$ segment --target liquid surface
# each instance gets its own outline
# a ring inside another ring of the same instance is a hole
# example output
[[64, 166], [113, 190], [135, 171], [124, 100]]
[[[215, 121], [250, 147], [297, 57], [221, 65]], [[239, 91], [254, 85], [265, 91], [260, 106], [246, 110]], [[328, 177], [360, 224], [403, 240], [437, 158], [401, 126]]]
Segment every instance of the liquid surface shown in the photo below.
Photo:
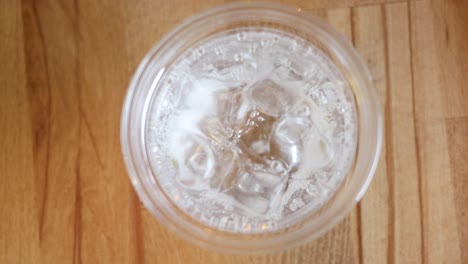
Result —
[[257, 233], [278, 230], [296, 222], [303, 216], [321, 207], [338, 189], [353, 164], [357, 146], [357, 121], [355, 104], [349, 84], [336, 67], [320, 50], [303, 40], [282, 32], [263, 29], [246, 29], [241, 32], [232, 32], [213, 37], [195, 47], [179, 58], [164, 74], [150, 108], [147, 130], [146, 142], [152, 168], [155, 172], [155, 179], [174, 203], [188, 215], [208, 226], [228, 232]]

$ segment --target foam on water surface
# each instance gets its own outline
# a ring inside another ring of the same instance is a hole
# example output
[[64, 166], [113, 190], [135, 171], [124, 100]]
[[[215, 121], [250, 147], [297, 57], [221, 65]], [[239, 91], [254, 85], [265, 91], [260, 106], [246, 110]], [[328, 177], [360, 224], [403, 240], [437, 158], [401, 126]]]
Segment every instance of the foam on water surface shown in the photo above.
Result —
[[297, 37], [278, 31], [257, 28], [217, 35], [194, 47], [179, 58], [162, 77], [156, 98], [152, 102], [146, 136], [146, 142], [156, 180], [176, 205], [193, 218], [211, 227], [230, 232], [242, 232], [255, 233], [277, 230], [295, 222], [302, 216], [320, 208], [338, 189], [354, 162], [357, 140], [357, 125], [356, 108], [351, 89], [347, 81], [328, 57], [313, 45]]

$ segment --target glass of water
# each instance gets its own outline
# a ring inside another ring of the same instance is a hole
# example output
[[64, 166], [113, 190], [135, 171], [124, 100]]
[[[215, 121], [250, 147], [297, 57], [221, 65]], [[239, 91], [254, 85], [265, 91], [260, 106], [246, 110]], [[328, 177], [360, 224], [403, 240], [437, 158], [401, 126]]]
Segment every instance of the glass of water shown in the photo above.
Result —
[[318, 237], [344, 217], [362, 197], [375, 171], [381, 146], [382, 126], [380, 108], [368, 70], [352, 46], [335, 30], [317, 18], [286, 6], [268, 3], [238, 3], [215, 8], [187, 20], [171, 32], [149, 52], [138, 68], [130, 85], [122, 114], [121, 137], [124, 157], [131, 181], [142, 202], [163, 224], [183, 237], [200, 245], [220, 251], [240, 253], [270, 252], [295, 246]]

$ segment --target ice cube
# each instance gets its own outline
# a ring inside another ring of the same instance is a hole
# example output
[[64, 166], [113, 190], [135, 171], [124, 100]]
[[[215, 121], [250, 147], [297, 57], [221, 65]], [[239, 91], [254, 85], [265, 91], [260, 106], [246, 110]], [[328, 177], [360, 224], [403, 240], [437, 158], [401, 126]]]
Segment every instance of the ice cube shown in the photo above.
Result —
[[254, 177], [258, 182], [257, 184], [261, 186], [263, 191], [271, 189], [273, 189], [282, 181], [283, 177], [279, 176], [276, 172], [265, 172], [257, 171], [259, 172], [255, 172]]
[[255, 193], [257, 188], [255, 188], [255, 177], [249, 172], [244, 170], [239, 172], [237, 180], [235, 184], [236, 184], [236, 189], [243, 193], [248, 193], [252, 194]]
[[173, 136], [172, 141], [179, 147], [176, 149], [172, 149], [171, 151], [173, 162], [179, 171], [177, 175], [177, 181], [184, 187], [194, 190], [203, 190], [209, 188], [209, 182], [214, 173], [215, 163], [215, 158], [206, 141], [200, 136], [187, 132], [178, 132]]
[[303, 117], [299, 117], [285, 116], [277, 125], [272, 137], [273, 147], [278, 157], [282, 160], [286, 161], [288, 168], [289, 172], [295, 171], [302, 159], [304, 141], [307, 136], [310, 132], [312, 125], [308, 119]]
[[188, 89], [188, 94], [185, 98], [185, 103], [188, 109], [197, 110], [205, 112], [213, 112], [216, 107], [216, 101], [214, 95], [215, 92], [223, 88], [224, 84], [214, 79], [200, 79], [192, 82], [190, 91]]
[[333, 152], [333, 148], [326, 138], [325, 138], [317, 132], [314, 132], [305, 143], [305, 147], [304, 156], [308, 161], [307, 166], [312, 169], [318, 169], [326, 166], [333, 158], [334, 153]]
[[240, 126], [246, 114], [249, 109], [248, 103], [245, 99], [240, 90], [240, 87], [232, 87], [234, 88], [225, 89], [217, 92], [215, 95], [217, 103], [217, 109], [215, 113], [218, 117], [222, 123], [224, 125], [232, 128]]
[[187, 166], [191, 171], [195, 173], [204, 174], [205, 170], [207, 167], [209, 158], [206, 152], [198, 146], [198, 147], [192, 150], [193, 154], [190, 156], [188, 156], [186, 160]]
[[288, 116], [279, 122], [277, 126], [274, 134], [275, 136], [275, 140], [278, 141], [278, 144], [296, 144], [302, 141], [309, 131], [312, 125], [308, 119], [300, 117], [290, 117]]
[[278, 198], [284, 191], [286, 182], [284, 178], [278, 176], [267, 172], [257, 172], [249, 170], [248, 166], [243, 167], [233, 179], [231, 188], [227, 190], [226, 194], [231, 197], [241, 205], [240, 207], [248, 212], [258, 214], [266, 214], [279, 199]]
[[302, 156], [303, 159], [307, 160], [293, 176], [293, 178], [302, 179], [311, 177], [313, 173], [329, 165], [333, 158], [335, 154], [334, 153], [332, 144], [328, 141], [326, 137], [320, 133], [316, 127], [313, 127], [310, 131], [310, 133], [304, 142], [304, 150]]
[[277, 117], [284, 112], [292, 105], [293, 101], [293, 95], [284, 88], [272, 80], [266, 79], [255, 83], [248, 88], [247, 94], [253, 105], [263, 112], [269, 115]]
[[228, 140], [232, 134], [232, 130], [227, 127], [223, 124], [221, 122], [217, 117], [213, 116], [209, 116], [199, 121], [199, 126], [202, 133], [209, 139], [212, 146], [215, 151], [220, 150], [218, 149], [223, 149], [229, 144]]
[[215, 171], [211, 179], [210, 184], [211, 188], [216, 190], [220, 192], [224, 192], [232, 187], [234, 179], [233, 177], [237, 170], [237, 155], [233, 150], [229, 149], [224, 149], [215, 155], [216, 162], [215, 167]]
[[258, 160], [260, 156], [270, 153], [270, 139], [273, 128], [276, 118], [256, 109], [251, 109], [253, 110], [249, 111], [244, 120], [243, 125], [236, 132], [241, 135], [239, 144], [241, 149], [245, 150], [245, 154], [249, 156], [250, 159], [254, 160]]

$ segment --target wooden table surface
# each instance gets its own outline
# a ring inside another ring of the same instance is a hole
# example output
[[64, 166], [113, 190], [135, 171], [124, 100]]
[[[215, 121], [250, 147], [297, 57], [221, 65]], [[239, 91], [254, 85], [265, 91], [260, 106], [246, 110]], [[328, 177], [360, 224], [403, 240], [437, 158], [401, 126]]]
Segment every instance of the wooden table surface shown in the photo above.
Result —
[[119, 134], [121, 107], [130, 77], [141, 59], [152, 45], [188, 16], [227, 1], [217, 0], [192, 1], [188, 0], [101, 0], [63, 1], [57, 0], [0, 0], [0, 263], [221, 263], [225, 264], [244, 263], [468, 263], [468, 0], [431, 1], [427, 0], [402, 1], [380, 0], [292, 0], [284, 1], [321, 16], [337, 28], [352, 41], [371, 69], [385, 113], [385, 140], [379, 167], [367, 194], [351, 215], [319, 240], [292, 250], [268, 256], [235, 256], [219, 254], [198, 248], [167, 231], [140, 203], [128, 180], [121, 156]]

